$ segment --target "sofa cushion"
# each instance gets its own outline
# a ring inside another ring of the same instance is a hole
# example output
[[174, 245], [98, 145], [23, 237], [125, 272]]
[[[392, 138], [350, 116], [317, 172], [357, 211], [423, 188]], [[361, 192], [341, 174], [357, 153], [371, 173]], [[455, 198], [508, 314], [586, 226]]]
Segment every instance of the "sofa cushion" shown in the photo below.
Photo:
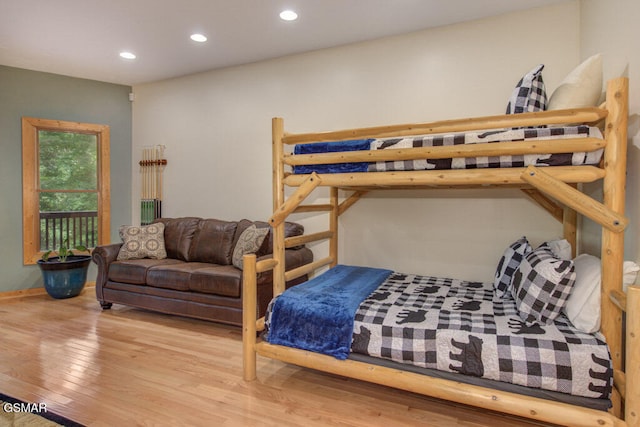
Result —
[[199, 223], [190, 248], [188, 259], [191, 262], [201, 262], [224, 265], [231, 265], [234, 236], [237, 226], [236, 222], [225, 221], [214, 219], [203, 219]]
[[189, 290], [189, 283], [191, 279], [191, 274], [196, 270], [210, 266], [211, 264], [195, 262], [186, 262], [170, 265], [160, 265], [150, 268], [147, 272], [147, 285], [155, 287], [184, 291]]
[[233, 266], [220, 266], [211, 266], [207, 268], [198, 269], [191, 274], [191, 278], [189, 286], [191, 291], [196, 292], [238, 298], [241, 294], [241, 286], [242, 272]]
[[136, 284], [145, 284], [147, 279], [147, 273], [148, 269], [157, 266], [163, 266], [183, 263], [183, 261], [168, 258], [160, 260], [152, 259], [141, 259], [117, 261], [113, 262], [109, 267], [108, 274], [108, 280], [116, 282]]
[[181, 218], [159, 218], [153, 222], [163, 222], [165, 226], [164, 240], [168, 258], [178, 259], [184, 261], [188, 261], [189, 251], [194, 235], [196, 232], [201, 218], [193, 217], [185, 217]]

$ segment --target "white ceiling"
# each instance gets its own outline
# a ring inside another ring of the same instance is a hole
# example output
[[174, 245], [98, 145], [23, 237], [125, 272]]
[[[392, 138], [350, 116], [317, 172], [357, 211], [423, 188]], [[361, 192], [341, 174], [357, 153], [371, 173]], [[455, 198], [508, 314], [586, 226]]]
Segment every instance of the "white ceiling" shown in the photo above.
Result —
[[[562, 2], [568, 0], [0, 0], [0, 64], [22, 68], [127, 85], [140, 84], [225, 67], [408, 32]], [[293, 9], [300, 15], [298, 20], [291, 22], [280, 21], [278, 14], [282, 9]], [[209, 40], [204, 45], [191, 41], [188, 36], [195, 32], [206, 34]], [[138, 55], [136, 60], [124, 60], [117, 54], [127, 49]]]

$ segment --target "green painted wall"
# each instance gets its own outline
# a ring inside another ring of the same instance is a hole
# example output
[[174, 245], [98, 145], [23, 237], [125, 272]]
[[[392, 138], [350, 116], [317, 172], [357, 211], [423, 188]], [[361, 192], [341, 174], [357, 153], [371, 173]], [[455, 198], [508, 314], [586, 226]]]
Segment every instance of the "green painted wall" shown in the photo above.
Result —
[[[21, 147], [21, 116], [105, 124], [110, 126], [111, 170], [111, 240], [117, 239], [117, 226], [131, 222], [131, 179], [132, 115], [129, 97], [131, 87], [9, 67], [0, 66], [0, 292], [43, 287], [38, 266], [24, 266], [22, 260], [22, 170]], [[95, 281], [96, 267], [92, 264], [88, 280]]]

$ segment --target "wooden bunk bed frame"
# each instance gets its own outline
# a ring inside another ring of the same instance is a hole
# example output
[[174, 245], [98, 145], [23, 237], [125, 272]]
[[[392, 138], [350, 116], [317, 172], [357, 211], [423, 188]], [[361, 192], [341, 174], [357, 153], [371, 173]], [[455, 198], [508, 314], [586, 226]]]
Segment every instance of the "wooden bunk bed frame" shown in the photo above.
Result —
[[[640, 426], [640, 286], [630, 286], [626, 295], [622, 291], [622, 271], [624, 247], [624, 230], [628, 222], [624, 216], [628, 107], [628, 78], [616, 78], [607, 83], [606, 100], [600, 107], [443, 121], [423, 124], [396, 125], [318, 133], [285, 134], [283, 119], [273, 118], [273, 163], [274, 213], [270, 220], [274, 235], [273, 259], [256, 262], [255, 255], [244, 255], [243, 356], [245, 381], [256, 380], [256, 355], [262, 356], [301, 366], [409, 391], [429, 396], [545, 422], [579, 426]], [[338, 217], [370, 189], [509, 186], [519, 188], [562, 223], [565, 238], [576, 248], [578, 212], [602, 225], [602, 331], [610, 348], [614, 369], [613, 408], [607, 412], [465, 384], [351, 360], [339, 360], [330, 356], [272, 344], [257, 338], [257, 333], [264, 329], [264, 319], [256, 317], [256, 274], [273, 269], [274, 296], [283, 292], [287, 281], [327, 266], [336, 266], [338, 257]], [[581, 139], [491, 144], [301, 155], [286, 154], [284, 146], [298, 143], [398, 136], [544, 125], [568, 123], [604, 124], [604, 140]], [[604, 147], [603, 159], [599, 166], [571, 166], [492, 169], [444, 170], [293, 175], [286, 171], [286, 165], [436, 158], [492, 156], [548, 152], [587, 151]], [[290, 214], [302, 212], [320, 212], [329, 214], [329, 230], [285, 239], [284, 222]], [[284, 248], [327, 239], [329, 243], [328, 256], [293, 270], [284, 271]], [[604, 198], [601, 203], [580, 192], [576, 184], [602, 181]], [[301, 204], [318, 187], [330, 187], [329, 204]], [[339, 198], [338, 189], [351, 191], [351, 196]], [[285, 200], [285, 186], [297, 187]], [[626, 331], [622, 322], [626, 311]]]

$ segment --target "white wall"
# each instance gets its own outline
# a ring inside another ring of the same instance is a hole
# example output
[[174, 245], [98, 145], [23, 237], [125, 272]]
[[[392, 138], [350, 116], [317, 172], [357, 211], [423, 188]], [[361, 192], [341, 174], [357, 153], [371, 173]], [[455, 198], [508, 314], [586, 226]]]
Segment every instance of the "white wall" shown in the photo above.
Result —
[[[544, 76], [549, 93], [580, 60], [580, 2], [572, 2], [353, 45], [303, 54], [134, 87], [134, 171], [143, 145], [165, 144], [168, 163], [165, 174], [164, 214], [169, 217], [191, 215], [229, 219], [266, 219], [272, 214], [270, 119], [274, 116], [285, 117], [285, 128], [292, 132], [312, 131], [504, 113], [508, 97], [519, 78], [540, 62], [546, 64]], [[390, 267], [396, 270], [488, 281], [505, 246], [525, 233], [533, 243], [560, 236], [561, 226], [516, 190], [448, 191], [373, 192], [349, 210], [341, 219], [341, 263]], [[318, 230], [318, 220], [300, 216], [309, 231]], [[134, 207], [138, 205], [140, 177], [134, 172]], [[137, 222], [139, 213], [135, 211], [132, 221]]]
[[[637, 42], [640, 38], [640, 3], [636, 0], [609, 0], [605, 2], [594, 0], [583, 0], [581, 11], [582, 30], [581, 45], [581, 56], [585, 58], [597, 52], [603, 52], [604, 79], [620, 76], [629, 76], [629, 108], [630, 112], [628, 134], [629, 139], [627, 169], [627, 187], [626, 216], [630, 218], [630, 224], [625, 233], [625, 259], [640, 262], [640, 231], [638, 225], [640, 214], [640, 130], [640, 53]], [[600, 240], [598, 235], [593, 232], [588, 235], [597, 237], [590, 245], [598, 249]], [[590, 230], [597, 228], [591, 223], [585, 223]]]

